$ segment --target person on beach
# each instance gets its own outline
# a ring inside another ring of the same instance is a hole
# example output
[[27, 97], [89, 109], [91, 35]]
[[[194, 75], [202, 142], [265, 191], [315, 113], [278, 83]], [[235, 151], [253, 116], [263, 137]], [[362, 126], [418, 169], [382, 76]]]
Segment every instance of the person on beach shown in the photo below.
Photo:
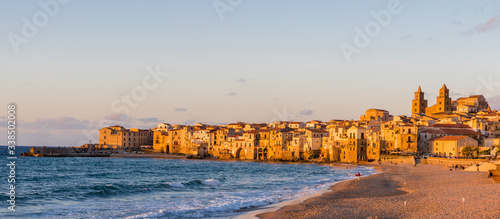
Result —
[[358, 178], [358, 182], [360, 179], [360, 177], [361, 175], [359, 171], [355, 176], [359, 177]]

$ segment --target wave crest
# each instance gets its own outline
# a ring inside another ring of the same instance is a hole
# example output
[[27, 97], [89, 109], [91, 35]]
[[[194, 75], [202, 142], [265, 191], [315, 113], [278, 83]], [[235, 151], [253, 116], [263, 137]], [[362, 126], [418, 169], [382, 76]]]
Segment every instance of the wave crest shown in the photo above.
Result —
[[164, 183], [172, 187], [179, 188], [185, 188], [185, 185], [181, 183], [177, 182], [168, 182]]

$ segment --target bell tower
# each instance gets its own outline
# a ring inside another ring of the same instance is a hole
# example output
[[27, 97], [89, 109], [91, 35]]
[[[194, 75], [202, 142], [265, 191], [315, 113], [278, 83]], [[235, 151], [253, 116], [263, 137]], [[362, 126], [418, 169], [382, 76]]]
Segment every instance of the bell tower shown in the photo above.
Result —
[[424, 96], [424, 92], [422, 92], [420, 85], [418, 89], [415, 93], [414, 100], [412, 100], [412, 115], [417, 114], [425, 114], [425, 111], [427, 107], [427, 100], [425, 100]]
[[452, 110], [451, 99], [449, 96], [449, 89], [445, 86], [447, 85], [443, 85], [439, 92], [439, 96], [437, 98], [437, 112], [451, 112]]

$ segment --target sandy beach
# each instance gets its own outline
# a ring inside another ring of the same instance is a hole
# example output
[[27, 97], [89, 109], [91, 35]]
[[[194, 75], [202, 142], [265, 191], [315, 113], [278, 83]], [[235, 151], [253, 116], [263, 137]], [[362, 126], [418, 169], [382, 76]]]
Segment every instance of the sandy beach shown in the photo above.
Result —
[[500, 184], [493, 184], [487, 176], [488, 172], [469, 172], [452, 170], [436, 165], [423, 164], [415, 166], [407, 164], [383, 164], [373, 166], [380, 169], [382, 173], [361, 178], [360, 180], [353, 180], [340, 183], [331, 187], [332, 191], [297, 204], [286, 206], [277, 211], [260, 214], [256, 216], [265, 219], [270, 218], [500, 218]]

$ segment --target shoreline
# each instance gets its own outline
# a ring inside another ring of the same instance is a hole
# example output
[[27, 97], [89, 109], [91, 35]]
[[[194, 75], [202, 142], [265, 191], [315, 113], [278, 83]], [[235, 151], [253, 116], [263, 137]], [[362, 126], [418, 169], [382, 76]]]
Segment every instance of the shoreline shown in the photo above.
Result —
[[355, 180], [348, 180], [337, 183], [329, 188], [327, 192], [302, 200], [296, 200], [292, 202], [283, 202], [280, 207], [257, 209], [236, 218], [329, 218], [333, 217], [348, 218], [410, 218], [449, 217], [468, 218], [472, 217], [481, 218], [494, 218], [500, 214], [500, 197], [495, 198], [500, 192], [500, 185], [491, 183], [487, 177], [487, 173], [481, 172], [451, 171], [447, 168], [436, 165], [421, 164], [416, 166], [401, 164], [396, 165], [382, 164], [370, 164], [361, 166], [369, 166], [374, 168], [378, 171], [371, 175]]
[[[255, 219], [262, 218], [258, 216], [268, 213], [276, 212], [288, 206], [298, 205], [308, 200], [322, 196], [333, 191], [339, 184], [346, 183], [352, 181], [357, 180], [357, 178], [352, 178], [354, 179], [349, 179], [332, 183], [321, 189], [315, 193], [307, 195], [303, 197], [298, 198], [289, 200], [283, 202], [275, 203], [270, 205], [258, 207], [249, 210], [244, 214], [235, 217], [235, 219]], [[360, 179], [376, 175], [383, 172], [379, 168], [373, 167], [375, 171], [374, 173], [367, 176], [360, 177]], [[351, 165], [354, 166], [366, 166], [364, 165]]]

